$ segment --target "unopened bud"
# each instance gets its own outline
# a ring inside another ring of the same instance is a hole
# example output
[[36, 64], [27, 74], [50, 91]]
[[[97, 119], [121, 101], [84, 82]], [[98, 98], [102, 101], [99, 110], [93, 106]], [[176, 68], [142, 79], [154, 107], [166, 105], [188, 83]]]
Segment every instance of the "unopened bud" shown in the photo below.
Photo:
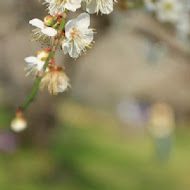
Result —
[[15, 132], [20, 132], [26, 129], [27, 125], [27, 121], [25, 120], [21, 111], [19, 109], [16, 114], [16, 117], [12, 120], [11, 125], [11, 129]]
[[44, 23], [45, 25], [50, 27], [54, 25], [54, 17], [50, 15], [46, 16], [44, 19]]

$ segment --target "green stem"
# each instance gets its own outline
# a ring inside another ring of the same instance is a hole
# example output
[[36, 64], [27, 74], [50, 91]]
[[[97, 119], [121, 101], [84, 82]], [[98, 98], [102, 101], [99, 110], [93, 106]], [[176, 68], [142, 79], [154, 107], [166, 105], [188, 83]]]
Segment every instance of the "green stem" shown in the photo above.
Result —
[[[45, 63], [43, 67], [44, 72], [48, 66], [50, 61], [54, 56], [56, 51], [59, 44], [59, 40], [63, 31], [65, 27], [66, 21], [66, 19], [62, 18], [62, 20], [58, 30], [58, 39], [55, 43], [52, 48], [52, 50], [49, 54], [48, 58], [47, 58]], [[27, 109], [30, 104], [34, 99], [38, 91], [39, 86], [42, 78], [41, 76], [37, 76], [32, 90], [30, 94], [25, 102], [22, 106], [21, 108], [24, 112]], [[67, 13], [67, 10], [64, 12]]]

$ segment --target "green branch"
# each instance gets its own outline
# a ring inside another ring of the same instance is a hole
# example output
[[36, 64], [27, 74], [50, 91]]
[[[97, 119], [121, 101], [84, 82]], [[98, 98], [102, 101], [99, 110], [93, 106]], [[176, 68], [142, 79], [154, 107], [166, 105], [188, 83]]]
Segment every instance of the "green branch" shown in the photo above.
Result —
[[[56, 51], [59, 44], [59, 40], [64, 29], [65, 28], [66, 20], [65, 18], [62, 18], [62, 20], [58, 30], [58, 38], [59, 39], [55, 40], [55, 44], [52, 46], [52, 50], [49, 54], [48, 58], [47, 58], [45, 63], [43, 67], [44, 72], [45, 71], [49, 64], [51, 59], [54, 57]], [[25, 102], [21, 107], [21, 108], [24, 112], [28, 107], [30, 104], [34, 99], [38, 91], [39, 86], [42, 78], [41, 76], [37, 76], [32, 90], [30, 94]], [[63, 13], [67, 13], [67, 9], [66, 11]]]

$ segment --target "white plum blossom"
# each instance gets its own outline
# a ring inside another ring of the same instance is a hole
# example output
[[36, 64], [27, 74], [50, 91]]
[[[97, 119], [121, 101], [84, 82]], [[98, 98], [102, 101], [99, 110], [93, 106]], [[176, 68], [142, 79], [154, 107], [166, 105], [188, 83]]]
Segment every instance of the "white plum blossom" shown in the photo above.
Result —
[[33, 26], [38, 27], [34, 30], [33, 31], [36, 36], [37, 34], [39, 39], [40, 38], [53, 37], [57, 35], [57, 30], [51, 27], [46, 26], [44, 22], [39, 19], [36, 18], [31, 20], [30, 19], [29, 24], [31, 24]]
[[158, 0], [155, 5], [156, 6], [155, 13], [156, 11], [156, 15], [159, 21], [164, 22], [174, 23], [175, 24], [178, 20], [180, 17], [182, 13], [183, 15], [184, 8], [183, 4], [181, 0]]
[[37, 55], [37, 57], [32, 56], [25, 58], [25, 62], [27, 63], [27, 66], [25, 70], [27, 71], [27, 75], [32, 74], [36, 75], [37, 73], [41, 71], [49, 54], [45, 51], [39, 51]]
[[41, 81], [40, 85], [40, 89], [44, 89], [44, 87], [48, 86], [48, 90], [50, 94], [57, 95], [59, 93], [61, 93], [67, 90], [68, 87], [70, 87], [69, 79], [65, 73], [63, 72], [63, 68], [61, 67], [56, 67], [54, 68], [50, 68], [50, 69], [44, 76]]
[[115, 2], [117, 1], [111, 0], [85, 0], [86, 2], [86, 11], [91, 14], [97, 13], [97, 15], [100, 11], [103, 14], [110, 14], [113, 10], [114, 1]]
[[70, 11], [73, 11], [74, 12], [81, 7], [81, 0], [45, 0], [45, 3], [49, 4], [48, 5], [49, 14], [54, 16], [56, 14], [62, 14], [64, 11], [66, 9]]
[[91, 48], [93, 40], [93, 36], [94, 34], [93, 29], [89, 29], [90, 23], [90, 17], [88, 13], [83, 13], [79, 15], [77, 19], [75, 19], [68, 21], [65, 27], [65, 34], [66, 38], [63, 43], [62, 46], [62, 47], [64, 54], [70, 53], [68, 54], [73, 58], [78, 58], [81, 54], [86, 52], [86, 47]]
[[35, 75], [36, 73], [37, 75], [37, 72], [41, 71], [45, 63], [46, 62], [42, 61], [36, 57], [32, 56], [25, 58], [25, 62], [27, 63], [27, 66], [25, 70], [27, 71], [27, 75], [31, 74], [31, 73]]
[[150, 12], [154, 12], [156, 8], [155, 5], [154, 1], [153, 3], [152, 0], [144, 0], [144, 4], [147, 11]]

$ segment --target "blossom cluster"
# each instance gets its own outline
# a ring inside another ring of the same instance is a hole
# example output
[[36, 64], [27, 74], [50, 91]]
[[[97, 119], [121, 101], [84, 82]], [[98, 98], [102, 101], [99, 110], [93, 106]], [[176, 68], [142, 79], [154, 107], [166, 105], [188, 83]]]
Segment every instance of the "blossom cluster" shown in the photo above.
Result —
[[144, 0], [145, 5], [148, 11], [153, 12], [158, 20], [163, 23], [168, 23], [173, 24], [177, 31], [180, 36], [186, 37], [188, 36], [190, 32], [190, 28], [189, 5], [189, 1], [181, 0]]
[[[48, 11], [48, 15], [42, 20], [35, 18], [29, 21], [29, 24], [34, 27], [33, 31], [34, 39], [32, 40], [39, 41], [43, 41], [48, 42], [48, 48], [38, 51], [35, 56], [31, 56], [24, 58], [27, 65], [25, 70], [27, 75], [33, 75], [36, 79], [32, 93], [24, 104], [16, 113], [16, 118], [12, 121], [11, 125], [12, 131], [19, 132], [23, 130], [27, 127], [27, 123], [23, 116], [23, 112], [28, 106], [32, 101], [37, 91], [38, 87], [41, 89], [47, 88], [50, 94], [56, 95], [67, 90], [70, 86], [70, 81], [65, 72], [64, 67], [56, 65], [54, 56], [57, 49], [61, 49], [64, 54], [69, 54], [69, 56], [75, 59], [84, 54], [86, 54], [87, 49], [92, 47], [93, 43], [94, 33], [94, 29], [90, 28], [90, 14], [98, 13], [103, 14], [108, 14], [112, 12], [114, 4], [114, 0], [43, 0], [47, 7]], [[77, 18], [67, 21], [67, 14], [70, 12], [74, 12], [82, 7], [85, 7], [85, 11], [78, 16]]]

